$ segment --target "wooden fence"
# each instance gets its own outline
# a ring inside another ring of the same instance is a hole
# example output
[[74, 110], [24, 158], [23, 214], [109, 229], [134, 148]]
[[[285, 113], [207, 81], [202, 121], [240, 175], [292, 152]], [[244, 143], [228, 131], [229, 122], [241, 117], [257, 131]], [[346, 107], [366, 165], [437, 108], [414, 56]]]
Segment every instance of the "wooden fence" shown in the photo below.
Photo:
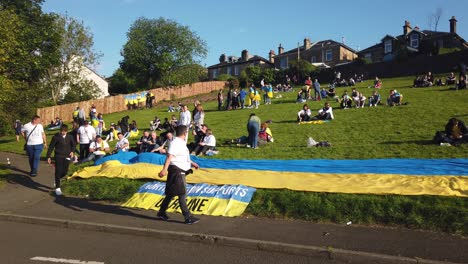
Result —
[[[51, 120], [55, 120], [55, 117], [59, 117], [64, 121], [72, 121], [72, 113], [78, 106], [84, 109], [86, 114], [88, 113], [91, 108], [92, 104], [94, 104], [98, 110], [99, 113], [106, 114], [117, 112], [125, 111], [128, 109], [124, 99], [126, 95], [118, 95], [104, 98], [67, 104], [41, 108], [37, 109], [37, 114], [41, 117], [44, 122], [48, 122]], [[155, 103], [166, 100], [171, 100], [174, 98], [183, 98], [201, 94], [206, 94], [224, 87], [225, 82], [221, 81], [212, 81], [208, 82], [202, 82], [176, 87], [167, 87], [148, 90], [154, 94], [156, 98], [154, 102]]]

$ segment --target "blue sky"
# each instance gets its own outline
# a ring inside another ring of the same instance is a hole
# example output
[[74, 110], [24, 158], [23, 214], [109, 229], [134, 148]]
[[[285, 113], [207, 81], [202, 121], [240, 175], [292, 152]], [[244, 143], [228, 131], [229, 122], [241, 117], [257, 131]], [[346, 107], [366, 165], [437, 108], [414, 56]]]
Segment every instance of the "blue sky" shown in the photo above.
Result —
[[333, 0], [323, 1], [291, 0], [285, 1], [269, 0], [237, 0], [233, 1], [211, 0], [46, 0], [43, 6], [43, 11], [68, 15], [84, 21], [94, 35], [95, 49], [103, 54], [96, 72], [109, 77], [118, 67], [121, 60], [120, 51], [127, 40], [126, 34], [132, 23], [139, 17], [154, 18], [162, 17], [174, 20], [183, 25], [188, 26], [207, 42], [208, 56], [200, 61], [202, 65], [209, 66], [218, 63], [219, 56], [223, 53], [240, 57], [242, 49], [247, 49], [250, 54], [268, 58], [268, 52], [272, 49], [276, 52], [280, 42], [286, 50], [297, 47], [297, 43], [308, 37], [313, 41], [331, 39], [339, 41], [344, 37], [346, 44], [355, 49], [363, 49], [376, 43], [387, 34], [397, 35], [402, 34], [402, 27], [405, 20], [409, 20], [412, 26], [418, 26], [422, 29], [428, 29], [428, 15], [434, 12], [439, 6], [444, 11], [437, 31], [449, 31], [449, 19], [455, 15], [457, 19], [457, 33], [468, 40], [468, 18], [465, 14], [468, 9], [468, 1], [462, 0], [394, 0], [390, 1], [378, 0]]

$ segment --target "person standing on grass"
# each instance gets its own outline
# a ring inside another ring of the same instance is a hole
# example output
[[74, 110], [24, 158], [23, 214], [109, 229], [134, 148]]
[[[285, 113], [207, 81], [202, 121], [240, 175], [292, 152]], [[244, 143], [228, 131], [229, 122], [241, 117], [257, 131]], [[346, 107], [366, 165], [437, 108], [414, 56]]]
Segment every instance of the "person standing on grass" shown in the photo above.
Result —
[[[182, 125], [187, 127], [187, 129], [190, 128], [191, 122], [191, 114], [189, 110], [188, 109], [187, 105], [183, 105], [181, 111], [179, 120], [178, 125], [178, 126]], [[186, 142], [188, 142], [188, 134], [185, 138]]]
[[221, 111], [222, 110], [223, 100], [224, 102], [223, 92], [222, 94], [223, 90], [221, 89], [220, 89], [217, 96], [218, 106], [218, 111]]
[[29, 159], [29, 163], [31, 171], [30, 172], [30, 176], [33, 177], [37, 176], [37, 171], [39, 166], [40, 156], [44, 148], [47, 148], [47, 141], [44, 129], [41, 123], [41, 118], [37, 115], [35, 115], [30, 122], [24, 125], [21, 132], [26, 142], [25, 149]]
[[21, 134], [22, 126], [22, 122], [21, 124], [20, 120], [16, 120], [14, 124], [15, 133], [16, 137], [16, 141], [19, 142], [19, 138]]
[[169, 220], [166, 211], [173, 197], [178, 196], [178, 199], [182, 213], [185, 219], [185, 224], [192, 224], [197, 223], [199, 219], [191, 215], [190, 211], [187, 206], [186, 195], [186, 175], [192, 173], [191, 167], [198, 169], [199, 165], [190, 159], [189, 151], [186, 144], [186, 138], [188, 134], [188, 127], [181, 125], [176, 128], [176, 137], [172, 142], [169, 147], [166, 160], [162, 169], [158, 174], [161, 178], [167, 175], [165, 194], [166, 195], [157, 214], [159, 218], [165, 221]]
[[53, 150], [55, 150], [55, 158], [54, 156], [55, 164], [55, 194], [58, 196], [62, 195], [60, 184], [61, 178], [67, 175], [68, 171], [69, 165], [74, 156], [75, 142], [71, 134], [68, 134], [68, 125], [61, 125], [60, 132], [55, 134], [52, 139], [49, 146], [46, 157], [49, 164], [51, 164], [51, 155]]
[[248, 135], [248, 143], [247, 147], [252, 147], [250, 148], [256, 149], [258, 146], [258, 135], [260, 128], [261, 122], [260, 118], [253, 113], [252, 113], [249, 118], [247, 125]]
[[89, 153], [89, 146], [92, 141], [94, 141], [96, 134], [94, 127], [90, 126], [90, 122], [85, 121], [83, 125], [79, 127], [77, 135], [77, 140], [75, 141], [79, 142], [80, 146], [80, 154], [79, 159], [80, 161], [88, 157]]

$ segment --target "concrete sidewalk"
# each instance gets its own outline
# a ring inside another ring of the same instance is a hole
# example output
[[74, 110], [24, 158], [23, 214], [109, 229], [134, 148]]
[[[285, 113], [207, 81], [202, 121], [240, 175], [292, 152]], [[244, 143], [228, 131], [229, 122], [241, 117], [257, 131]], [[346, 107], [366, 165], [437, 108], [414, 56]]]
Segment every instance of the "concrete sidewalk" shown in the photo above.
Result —
[[396, 228], [370, 227], [353, 225], [320, 224], [294, 220], [280, 220], [251, 217], [240, 217], [236, 218], [201, 216], [201, 221], [195, 225], [186, 225], [182, 223], [183, 217], [179, 214], [173, 214], [169, 216], [176, 221], [166, 222], [156, 219], [156, 211], [144, 210], [136, 210], [98, 202], [92, 202], [82, 198], [64, 197], [57, 198], [49, 193], [52, 191], [54, 168], [44, 162], [41, 163], [37, 177], [31, 179], [28, 175], [29, 168], [26, 156], [0, 152], [0, 162], [5, 163], [8, 156], [12, 164], [11, 170], [12, 174], [6, 186], [0, 190], [0, 221], [18, 221], [30, 223], [60, 225], [66, 227], [80, 229], [91, 229], [108, 232], [123, 232], [202, 242], [216, 243], [244, 247], [255, 247], [260, 249], [302, 254], [323, 254], [324, 258], [342, 258], [353, 263], [364, 263], [366, 259], [370, 263], [439, 263], [436, 261], [459, 263], [468, 263], [468, 239], [447, 234]]

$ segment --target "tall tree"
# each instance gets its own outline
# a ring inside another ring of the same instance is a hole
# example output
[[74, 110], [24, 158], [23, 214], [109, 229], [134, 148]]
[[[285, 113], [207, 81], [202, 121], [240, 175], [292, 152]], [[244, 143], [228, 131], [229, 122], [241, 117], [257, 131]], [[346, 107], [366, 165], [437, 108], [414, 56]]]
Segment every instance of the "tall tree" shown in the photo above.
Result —
[[428, 25], [430, 30], [432, 30], [437, 31], [439, 22], [441, 18], [443, 13], [443, 9], [441, 7], [437, 7], [439, 8], [436, 8], [435, 12], [428, 15]]
[[[98, 59], [101, 55], [93, 50], [93, 36], [89, 28], [85, 27], [84, 23], [68, 16], [60, 16], [55, 20], [56, 31], [60, 33], [61, 39], [59, 50], [59, 61], [58, 65], [48, 68], [42, 83], [46, 90], [50, 92], [51, 99], [55, 105], [63, 99], [69, 91], [74, 95], [67, 97], [78, 101], [95, 98], [100, 94], [96, 84], [87, 80], [84, 76], [86, 71], [85, 67], [93, 69], [96, 64]], [[72, 91], [72, 88], [80, 91], [81, 92]]]
[[58, 45], [60, 41], [60, 36], [54, 29], [54, 21], [57, 17], [52, 14], [44, 14], [41, 9], [42, 0], [0, 0], [0, 89], [1, 93], [0, 100], [0, 134], [5, 132], [15, 118], [24, 119], [29, 118], [37, 106], [43, 102], [46, 96], [39, 84], [47, 69], [58, 62]]
[[122, 69], [130, 76], [136, 80], [138, 85], [149, 88], [153, 88], [155, 84], [171, 71], [192, 64], [199, 62], [199, 59], [207, 55], [207, 50], [205, 42], [194, 32], [190, 30], [188, 26], [183, 26], [174, 21], [162, 18], [156, 19], [139, 18], [131, 26], [127, 34], [128, 39], [121, 52], [123, 59], [120, 64]]

